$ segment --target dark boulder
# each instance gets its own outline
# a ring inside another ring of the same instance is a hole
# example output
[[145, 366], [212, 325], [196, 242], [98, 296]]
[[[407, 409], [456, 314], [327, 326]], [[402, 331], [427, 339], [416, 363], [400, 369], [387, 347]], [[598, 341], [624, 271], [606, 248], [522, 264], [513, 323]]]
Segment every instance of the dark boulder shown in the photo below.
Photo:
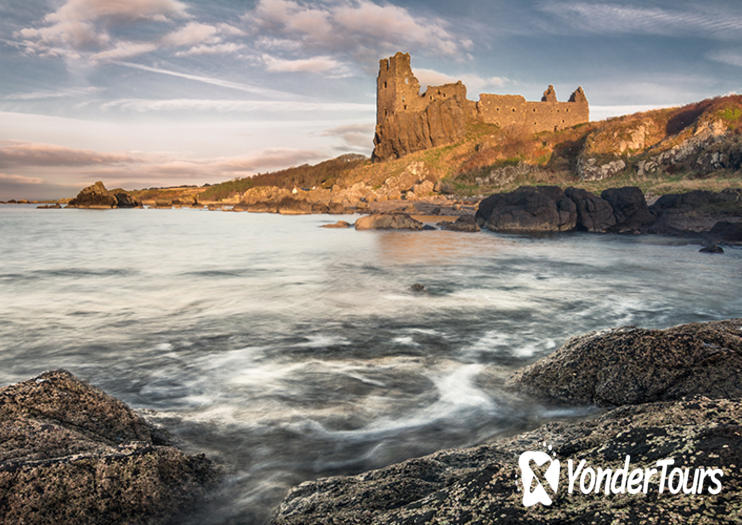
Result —
[[528, 232], [569, 231], [575, 229], [577, 218], [577, 211], [575, 203], [567, 197], [559, 187], [553, 186], [523, 186], [511, 192], [495, 194], [488, 197], [480, 203], [476, 213], [476, 220], [479, 225], [494, 231], [509, 232]]
[[437, 225], [440, 229], [459, 232], [478, 232], [480, 229], [474, 215], [461, 215], [454, 221], [443, 221], [438, 223]]
[[566, 196], [576, 203], [577, 215], [577, 221], [576, 226], [578, 230], [593, 232], [605, 232], [616, 224], [616, 219], [611, 204], [607, 201], [590, 192], [583, 189], [570, 187], [565, 190]]
[[93, 185], [86, 187], [80, 191], [78, 195], [68, 203], [68, 207], [77, 208], [113, 208], [117, 207], [118, 203], [117, 197], [107, 190], [101, 181], [97, 181]]
[[54, 523], [77, 524], [97, 523], [126, 524], [175, 522], [203, 496], [216, 477], [211, 462], [203, 456], [188, 456], [173, 446], [165, 432], [148, 423], [122, 402], [78, 379], [65, 370], [44, 373], [33, 379], [0, 389], [0, 523]]
[[425, 226], [420, 222], [406, 214], [375, 214], [361, 217], [355, 221], [355, 230], [361, 230], [423, 230]]
[[662, 330], [652, 330], [628, 327], [602, 332], [592, 333], [571, 339], [556, 351], [513, 375], [509, 381], [510, 385], [533, 396], [567, 403], [594, 403], [600, 405], [620, 405], [679, 399], [685, 396], [700, 394], [710, 397], [742, 397], [742, 318], [723, 321], [686, 324]]

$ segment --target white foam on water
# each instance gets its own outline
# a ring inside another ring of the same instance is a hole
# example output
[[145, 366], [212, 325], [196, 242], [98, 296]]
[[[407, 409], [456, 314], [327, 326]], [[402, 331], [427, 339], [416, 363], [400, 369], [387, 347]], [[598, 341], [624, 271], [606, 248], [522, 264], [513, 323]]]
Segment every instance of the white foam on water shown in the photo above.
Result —
[[346, 345], [351, 344], [349, 340], [341, 336], [320, 334], [313, 334], [304, 337], [308, 340], [307, 341], [293, 345], [297, 347], [312, 348], [321, 348], [331, 346]]

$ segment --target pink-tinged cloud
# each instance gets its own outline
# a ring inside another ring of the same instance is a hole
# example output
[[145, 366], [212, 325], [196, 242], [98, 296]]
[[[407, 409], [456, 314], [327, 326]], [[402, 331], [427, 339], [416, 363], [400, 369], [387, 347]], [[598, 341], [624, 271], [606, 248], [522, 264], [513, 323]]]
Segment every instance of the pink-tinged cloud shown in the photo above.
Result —
[[322, 136], [341, 138], [342, 144], [336, 149], [350, 149], [354, 151], [362, 151], [366, 153], [370, 152], [373, 145], [372, 142], [374, 131], [374, 125], [371, 123], [360, 123], [356, 124], [352, 124], [335, 127], [322, 132]]
[[305, 51], [321, 51], [325, 53], [342, 53], [357, 57], [376, 56], [390, 50], [409, 49], [420, 49], [449, 56], [463, 55], [472, 45], [472, 41], [450, 31], [446, 22], [439, 18], [416, 15], [406, 8], [389, 4], [382, 5], [366, 0], [338, 0], [331, 2], [308, 2], [289, 0], [260, 0], [254, 9], [249, 11], [243, 16], [243, 20], [262, 36], [255, 44], [264, 44], [264, 49], [291, 49], [290, 42], [298, 42]]
[[138, 162], [139, 160], [127, 154], [109, 153], [101, 153], [89, 150], [74, 149], [50, 144], [7, 142], [0, 142], [0, 167], [56, 166], [83, 166], [101, 164], [114, 164]]
[[147, 19], [164, 20], [172, 18], [183, 18], [188, 16], [186, 4], [177, 0], [69, 0], [54, 12], [45, 17], [46, 22], [73, 21], [85, 20], [90, 21], [108, 18], [132, 20]]
[[[58, 9], [46, 15], [41, 25], [21, 29], [14, 34], [20, 41], [19, 45], [27, 52], [44, 56], [57, 56], [69, 58], [80, 58], [85, 54], [103, 52], [113, 40], [109, 31], [116, 24], [125, 24], [133, 21], [144, 20], [164, 22], [189, 17], [185, 4], [176, 0], [69, 0]], [[126, 56], [133, 56], [133, 43], [115, 43], [108, 51], [119, 58]], [[128, 45], [129, 54], [122, 54]]]
[[0, 183], [27, 184], [36, 185], [44, 183], [41, 178], [35, 177], [22, 176], [18, 175], [2, 173], [0, 171]]

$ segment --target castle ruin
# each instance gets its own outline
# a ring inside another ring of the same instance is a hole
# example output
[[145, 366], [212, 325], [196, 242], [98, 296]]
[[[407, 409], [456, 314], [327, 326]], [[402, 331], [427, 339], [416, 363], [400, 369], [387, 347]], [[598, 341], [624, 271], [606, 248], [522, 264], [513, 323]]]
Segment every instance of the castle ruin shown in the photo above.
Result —
[[527, 101], [522, 95], [506, 95], [482, 94], [477, 102], [466, 99], [466, 86], [461, 82], [429, 87], [421, 95], [419, 82], [412, 72], [409, 54], [398, 52], [392, 57], [380, 60], [380, 67], [377, 79], [377, 119], [372, 160], [383, 160], [402, 156], [415, 151], [458, 141], [464, 137], [468, 122], [482, 122], [502, 127], [517, 126], [528, 132], [555, 131], [589, 121], [589, 105], [582, 88], [578, 87], [571, 95], [568, 102], [558, 102], [554, 88], [550, 85], [540, 101]]

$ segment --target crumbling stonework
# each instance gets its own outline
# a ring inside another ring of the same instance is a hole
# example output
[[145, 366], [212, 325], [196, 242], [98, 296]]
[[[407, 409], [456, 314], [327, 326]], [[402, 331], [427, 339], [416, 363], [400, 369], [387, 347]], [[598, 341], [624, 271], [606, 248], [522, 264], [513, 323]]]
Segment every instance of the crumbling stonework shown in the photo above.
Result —
[[539, 102], [528, 101], [520, 95], [503, 95], [481, 94], [478, 103], [466, 98], [466, 87], [461, 82], [429, 87], [421, 95], [419, 82], [412, 72], [409, 54], [400, 52], [389, 58], [381, 59], [379, 74], [377, 78], [377, 122], [374, 144], [373, 159], [378, 161], [401, 156], [412, 152], [454, 142], [464, 137], [467, 123], [477, 121], [497, 125], [501, 127], [518, 126], [529, 132], [554, 131], [589, 121], [589, 106], [582, 88], [578, 88], [571, 96], [568, 102], [558, 102], [554, 88], [550, 85]]

